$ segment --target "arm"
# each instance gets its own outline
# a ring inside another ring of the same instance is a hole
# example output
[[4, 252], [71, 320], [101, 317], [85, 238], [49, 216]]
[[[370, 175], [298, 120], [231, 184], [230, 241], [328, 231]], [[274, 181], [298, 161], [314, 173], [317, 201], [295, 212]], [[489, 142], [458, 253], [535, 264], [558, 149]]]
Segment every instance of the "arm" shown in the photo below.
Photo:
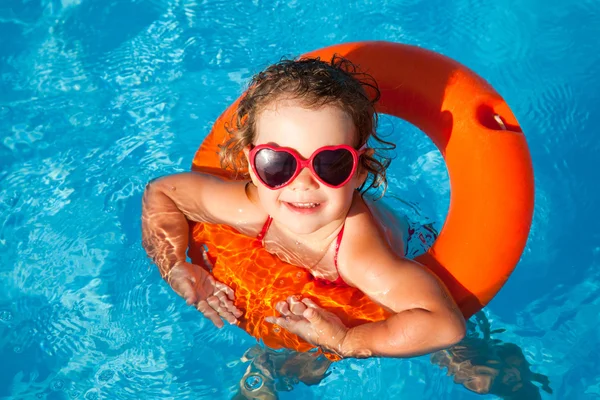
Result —
[[352, 282], [361, 282], [357, 287], [375, 301], [392, 310], [396, 313], [385, 321], [365, 324], [349, 329], [337, 349], [333, 349], [345, 357], [372, 356], [410, 357], [433, 352], [450, 346], [461, 340], [465, 333], [465, 320], [440, 280], [418, 263], [405, 259], [386, 259], [382, 257], [372, 260], [368, 265], [366, 259], [359, 260], [368, 267], [363, 270], [357, 268], [352, 277]]
[[183, 173], [156, 179], [148, 184], [143, 196], [142, 213], [142, 234], [143, 246], [148, 254], [158, 266], [162, 276], [166, 277], [175, 264], [186, 261], [189, 230], [187, 220], [216, 224], [241, 225], [250, 225], [259, 220], [253, 215], [262, 214], [253, 203], [249, 201], [245, 193], [245, 182], [229, 182], [207, 174], [191, 173]]
[[340, 272], [346, 281], [360, 290], [373, 300], [395, 313], [385, 321], [370, 323], [349, 329], [343, 340], [339, 345], [339, 352], [345, 356], [374, 355], [400, 357], [408, 357], [428, 353], [451, 346], [462, 339], [465, 333], [465, 322], [462, 314], [452, 299], [443, 283], [425, 267], [396, 253], [384, 238], [384, 234], [364, 203], [357, 201], [347, 221], [349, 232], [342, 245], [348, 247], [340, 249]]
[[[465, 333], [465, 323], [462, 315], [439, 280], [418, 264], [411, 261], [403, 259], [385, 267], [376, 260], [370, 261], [377, 267], [369, 268], [365, 274], [355, 274], [354, 277], [362, 276], [364, 280], [359, 288], [383, 306], [396, 313], [384, 321], [367, 323], [348, 329], [336, 315], [323, 309], [309, 299], [292, 296], [276, 305], [276, 309], [283, 316], [266, 318], [267, 322], [275, 323], [313, 344], [335, 353], [342, 357], [352, 357], [361, 358], [373, 356], [396, 357], [411, 357], [429, 353], [449, 347], [462, 339]], [[366, 260], [361, 260], [363, 266], [369, 266]], [[350, 278], [344, 274], [344, 279]]]
[[149, 255], [159, 268], [161, 275], [188, 304], [195, 304], [198, 309], [218, 327], [224, 326], [220, 316], [233, 324], [242, 313], [233, 304], [233, 291], [225, 285], [217, 281], [203, 268], [186, 262], [189, 229], [187, 220], [210, 223], [219, 223], [232, 225], [241, 224], [252, 227], [253, 223], [252, 215], [260, 214], [246, 196], [243, 182], [227, 182], [207, 174], [185, 173], [157, 179], [148, 184], [143, 197], [142, 212], [142, 232], [143, 246]]

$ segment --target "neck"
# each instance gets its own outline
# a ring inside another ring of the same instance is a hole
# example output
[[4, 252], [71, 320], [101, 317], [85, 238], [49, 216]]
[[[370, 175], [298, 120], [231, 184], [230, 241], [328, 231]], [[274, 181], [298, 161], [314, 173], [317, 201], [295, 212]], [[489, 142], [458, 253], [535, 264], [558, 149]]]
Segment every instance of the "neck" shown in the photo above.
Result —
[[310, 244], [314, 249], [318, 243], [323, 248], [328, 247], [331, 243], [335, 239], [342, 228], [348, 215], [348, 213], [355, 201], [355, 197], [354, 197], [348, 208], [336, 218], [312, 233], [300, 234], [292, 231], [275, 221], [272, 222], [276, 227], [276, 229], [288, 238], [306, 244]]
[[336, 238], [344, 223], [345, 219], [345, 214], [342, 218], [338, 218], [323, 226], [316, 231], [305, 234], [299, 234], [291, 231], [284, 226], [280, 225], [275, 221], [273, 221], [279, 231], [283, 233], [286, 237], [292, 238], [299, 242], [313, 244], [317, 243], [322, 244], [323, 247], [328, 247], [332, 240]]

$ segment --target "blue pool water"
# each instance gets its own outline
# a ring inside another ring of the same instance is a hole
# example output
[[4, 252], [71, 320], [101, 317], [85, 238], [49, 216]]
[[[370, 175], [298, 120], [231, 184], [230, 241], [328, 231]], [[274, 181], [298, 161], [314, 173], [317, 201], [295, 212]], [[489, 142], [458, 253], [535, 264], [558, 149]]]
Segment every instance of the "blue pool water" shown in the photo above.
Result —
[[[0, 13], [0, 399], [86, 399], [231, 398], [248, 365], [239, 359], [256, 341], [234, 326], [219, 331], [181, 301], [160, 278], [140, 247], [140, 200], [144, 186], [153, 177], [189, 169], [194, 152], [221, 111], [239, 94], [250, 75], [284, 55], [293, 55], [338, 42], [378, 39], [419, 45], [446, 54], [469, 66], [493, 84], [511, 106], [527, 136], [535, 168], [536, 202], [532, 232], [521, 262], [505, 287], [484, 311], [499, 344], [485, 344], [484, 357], [511, 343], [517, 346], [532, 372], [548, 376], [553, 395], [534, 386], [542, 398], [600, 399], [600, 307], [599, 158], [600, 144], [597, 130], [600, 59], [600, 3], [593, 0], [575, 2], [552, 0], [360, 1], [177, 0], [1, 0]], [[457, 399], [498, 398], [469, 392], [426, 356], [408, 360], [378, 359], [342, 361], [330, 369], [330, 375], [318, 386], [297, 385], [291, 392], [280, 392], [281, 398], [382, 399]], [[413, 218], [440, 228], [446, 213], [449, 194], [448, 176], [439, 154], [421, 132], [385, 117], [380, 128], [399, 144], [390, 172], [390, 192], [415, 205]], [[508, 382], [533, 376], [515, 367], [502, 377]]]

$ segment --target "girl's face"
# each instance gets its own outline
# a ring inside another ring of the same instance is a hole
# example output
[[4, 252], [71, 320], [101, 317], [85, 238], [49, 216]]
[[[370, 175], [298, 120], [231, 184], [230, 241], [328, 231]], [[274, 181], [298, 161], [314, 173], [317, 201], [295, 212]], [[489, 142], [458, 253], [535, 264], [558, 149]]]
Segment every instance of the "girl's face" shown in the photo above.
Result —
[[[360, 173], [360, 167], [347, 184], [339, 188], [331, 188], [321, 183], [307, 167], [290, 183], [281, 189], [273, 190], [266, 187], [259, 181], [251, 168], [250, 173], [253, 182], [258, 189], [260, 201], [266, 212], [278, 222], [296, 234], [310, 234], [329, 224], [340, 223], [344, 220], [352, 202], [354, 190], [362, 184], [366, 178], [366, 172]], [[256, 141], [253, 145], [268, 144], [277, 147], [289, 147], [296, 150], [304, 159], [308, 159], [316, 150], [324, 146], [347, 145], [354, 147], [356, 143], [357, 132], [351, 116], [337, 107], [329, 105], [314, 109], [305, 108], [296, 100], [278, 100], [271, 104], [258, 115], [256, 121]], [[250, 151], [246, 150], [246, 157]]]

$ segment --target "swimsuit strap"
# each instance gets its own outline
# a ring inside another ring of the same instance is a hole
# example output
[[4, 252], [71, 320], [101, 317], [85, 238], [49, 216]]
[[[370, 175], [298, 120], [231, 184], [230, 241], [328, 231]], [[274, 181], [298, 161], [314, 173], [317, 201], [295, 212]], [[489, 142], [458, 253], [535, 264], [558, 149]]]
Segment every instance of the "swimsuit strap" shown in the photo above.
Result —
[[337, 279], [333, 281], [329, 281], [321, 278], [314, 278], [316, 281], [325, 286], [332, 287], [330, 286], [345, 287], [350, 287], [343, 279], [340, 273], [339, 274], [338, 261], [337, 263], [339, 249], [343, 236], [345, 225], [343, 225], [337, 237], [336, 242], [334, 258], [334, 264], [338, 275]]
[[[334, 263], [336, 270], [338, 274], [338, 278], [334, 281], [328, 281], [324, 279], [316, 278], [315, 279], [320, 282], [327, 286], [348, 286], [348, 284], [344, 281], [339, 272], [338, 265], [338, 255], [339, 249], [343, 236], [345, 225], [345, 223], [338, 234], [336, 241], [334, 259]], [[257, 235], [256, 240], [262, 243], [263, 240], [273, 220], [273, 218], [269, 215], [263, 226], [261, 232]]]
[[263, 240], [272, 222], [273, 218], [269, 215], [261, 231], [256, 238], [256, 240], [260, 241], [262, 243]]
[[341, 279], [341, 275], [339, 274], [338, 263], [338, 255], [339, 249], [343, 235], [345, 226], [345, 222], [337, 236], [335, 249], [334, 260], [334, 264], [338, 273]]

